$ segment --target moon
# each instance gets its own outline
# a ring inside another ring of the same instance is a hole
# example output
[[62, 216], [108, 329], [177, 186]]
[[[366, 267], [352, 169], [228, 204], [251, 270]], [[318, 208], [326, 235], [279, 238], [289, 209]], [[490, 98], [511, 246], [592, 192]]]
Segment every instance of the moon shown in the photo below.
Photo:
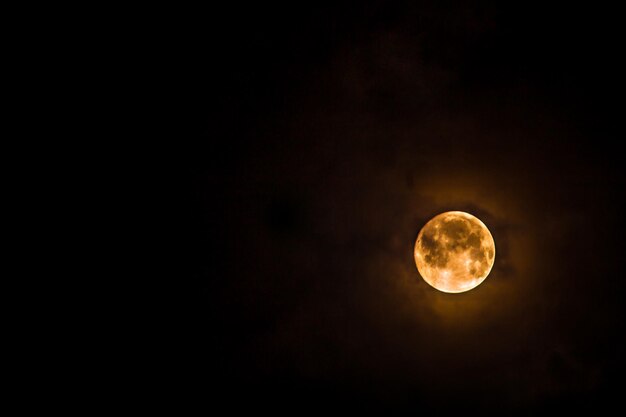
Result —
[[471, 290], [483, 282], [489, 274], [494, 264], [495, 258], [495, 244], [491, 233], [483, 222], [471, 214], [460, 211], [450, 211], [439, 214], [426, 223], [419, 233], [414, 248], [414, 257], [417, 268], [420, 274], [427, 283], [436, 289], [448, 293], [459, 293]]

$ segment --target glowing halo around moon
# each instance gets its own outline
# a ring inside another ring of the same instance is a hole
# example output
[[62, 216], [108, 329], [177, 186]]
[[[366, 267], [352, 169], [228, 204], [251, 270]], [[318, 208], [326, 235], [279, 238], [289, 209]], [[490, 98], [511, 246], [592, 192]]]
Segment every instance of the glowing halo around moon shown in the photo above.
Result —
[[495, 244], [492, 236], [485, 224], [473, 215], [460, 211], [450, 211], [439, 214], [426, 223], [419, 233], [414, 248], [414, 256], [417, 268], [420, 274], [427, 283], [436, 289], [448, 293], [459, 293], [471, 290], [483, 282], [489, 274], [494, 264], [495, 258]]

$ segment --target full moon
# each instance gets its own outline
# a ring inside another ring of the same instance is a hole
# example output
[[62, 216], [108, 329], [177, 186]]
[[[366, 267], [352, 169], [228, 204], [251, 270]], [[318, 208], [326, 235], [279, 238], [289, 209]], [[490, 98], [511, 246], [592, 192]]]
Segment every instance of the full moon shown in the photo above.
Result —
[[414, 257], [418, 271], [425, 281], [434, 288], [447, 293], [459, 293], [471, 290], [483, 282], [491, 271], [495, 258], [495, 244], [492, 236], [485, 224], [473, 215], [460, 211], [448, 211], [440, 214], [431, 219], [419, 232], [414, 249]]

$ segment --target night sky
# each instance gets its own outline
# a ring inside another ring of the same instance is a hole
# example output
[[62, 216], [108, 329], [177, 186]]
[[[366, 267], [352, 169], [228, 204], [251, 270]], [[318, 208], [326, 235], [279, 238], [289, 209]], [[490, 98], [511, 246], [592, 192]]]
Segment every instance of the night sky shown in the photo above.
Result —
[[[285, 414], [384, 411], [422, 414], [534, 415], [577, 410], [595, 412], [621, 402], [626, 373], [624, 241], [624, 156], [617, 143], [623, 139], [623, 17], [609, 7], [501, 2], [366, 2], [282, 6], [236, 4], [192, 11], [174, 20], [169, 46], [176, 71], [181, 130], [171, 140], [183, 145], [184, 152], [179, 247], [185, 256], [170, 279], [175, 289], [163, 303], [180, 306], [168, 322], [175, 331], [168, 359], [186, 400], [208, 411], [222, 405], [234, 410]], [[433, 289], [418, 275], [412, 249], [421, 227], [438, 212], [464, 210], [483, 220], [497, 243], [494, 269], [483, 284], [464, 294], [447, 294]]]

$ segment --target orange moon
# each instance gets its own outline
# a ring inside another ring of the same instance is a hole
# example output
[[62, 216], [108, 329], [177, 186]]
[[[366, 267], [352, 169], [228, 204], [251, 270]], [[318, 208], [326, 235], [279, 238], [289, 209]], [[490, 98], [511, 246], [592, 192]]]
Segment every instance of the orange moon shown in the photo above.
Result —
[[419, 232], [414, 249], [414, 256], [417, 268], [420, 274], [427, 283], [436, 289], [448, 293], [459, 293], [471, 290], [483, 282], [489, 274], [494, 264], [495, 258], [495, 244], [491, 233], [483, 222], [471, 214], [460, 211], [448, 211], [440, 214], [431, 219]]

